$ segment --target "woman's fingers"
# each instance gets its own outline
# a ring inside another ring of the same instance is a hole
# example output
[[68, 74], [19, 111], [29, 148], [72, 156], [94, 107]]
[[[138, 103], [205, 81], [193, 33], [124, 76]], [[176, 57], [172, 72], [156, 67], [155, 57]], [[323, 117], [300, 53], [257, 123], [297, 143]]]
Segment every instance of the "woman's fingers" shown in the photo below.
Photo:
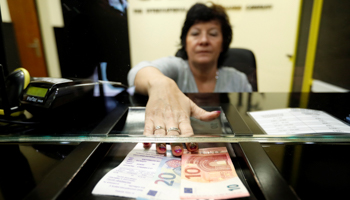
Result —
[[157, 109], [153, 111], [153, 115], [154, 129], [154, 135], [159, 136], [164, 136], [166, 135], [165, 124], [163, 118], [164, 118], [163, 115], [162, 111], [158, 109]]
[[166, 152], [166, 143], [157, 143], [156, 145], [156, 149], [157, 153], [161, 154], [165, 154]]
[[171, 149], [173, 156], [180, 156], [182, 155], [184, 151], [182, 143], [171, 143]]
[[[184, 152], [184, 148], [182, 144], [180, 143], [171, 143], [171, 151], [174, 157], [175, 156], [181, 156]], [[166, 143], [156, 143], [156, 149], [157, 153], [162, 154], [166, 154], [167, 148], [167, 147]], [[191, 152], [197, 151], [199, 148], [199, 147], [198, 143], [192, 142], [190, 143], [186, 143], [185, 145], [188, 151]], [[152, 143], [143, 143], [143, 145], [145, 149], [149, 149], [151, 147]]]
[[188, 151], [192, 152], [197, 151], [199, 147], [198, 144], [199, 143], [192, 142], [190, 143], [186, 143], [186, 147]]
[[186, 136], [188, 137], [194, 135], [190, 120], [189, 119], [187, 120], [181, 121], [179, 125], [179, 129], [181, 130], [181, 134], [182, 136]]
[[200, 119], [202, 121], [211, 121], [219, 117], [221, 113], [221, 111], [210, 111], [212, 112], [208, 112], [202, 115], [197, 119]]
[[145, 123], [144, 130], [143, 134], [147, 136], [153, 136], [154, 134], [154, 126], [153, 122], [150, 118], [146, 116], [145, 119]]
[[172, 98], [150, 98], [148, 102], [146, 107], [145, 126], [144, 135], [159, 136], [177, 136], [181, 135], [186, 136], [190, 136], [194, 134], [191, 126], [190, 117], [192, 116], [200, 120], [205, 121], [210, 121], [215, 119], [220, 116], [220, 111], [215, 111], [209, 112], [199, 107], [189, 99], [182, 93], [179, 95], [175, 95], [172, 97], [177, 97], [176, 99]]
[[143, 147], [146, 149], [150, 148], [152, 145], [152, 143], [143, 143]]
[[[155, 126], [155, 128], [154, 135], [159, 136], [165, 136], [166, 134], [165, 130], [165, 126], [163, 125], [159, 125]], [[161, 123], [156, 123], [159, 124], [163, 124]]]
[[221, 111], [213, 111], [209, 112], [199, 107], [194, 103], [191, 100], [191, 116], [196, 117], [194, 118], [198, 119], [202, 121], [211, 121], [219, 117], [221, 113]]
[[168, 105], [165, 107], [164, 114], [164, 119], [167, 131], [166, 129], [166, 133], [169, 136], [177, 136], [181, 134], [181, 132], [179, 128], [179, 124], [177, 116], [178, 108], [175, 106], [174, 108], [172, 105]]

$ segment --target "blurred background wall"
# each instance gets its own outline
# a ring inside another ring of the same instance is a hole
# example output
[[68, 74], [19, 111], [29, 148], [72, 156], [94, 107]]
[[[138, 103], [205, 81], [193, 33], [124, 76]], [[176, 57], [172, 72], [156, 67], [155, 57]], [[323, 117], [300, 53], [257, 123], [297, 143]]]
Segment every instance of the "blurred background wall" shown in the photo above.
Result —
[[[174, 55], [179, 47], [180, 39], [180, 32], [187, 9], [196, 2], [207, 2], [192, 0], [124, 0], [125, 11], [120, 12], [115, 4], [121, 1], [105, 0], [18, 0], [17, 9], [25, 2], [32, 1], [37, 15], [41, 37], [42, 56], [48, 76], [55, 77], [88, 77], [99, 62], [107, 62], [111, 64], [107, 71], [109, 80], [126, 82], [126, 73], [134, 65], [143, 60], [152, 60], [164, 56]], [[341, 0], [334, 2], [329, 0], [299, 1], [291, 0], [286, 1], [270, 0], [212, 0], [226, 7], [233, 29], [234, 35], [231, 47], [247, 48], [253, 51], [257, 59], [258, 79], [259, 91], [264, 92], [313, 91], [324, 91], [345, 92], [350, 89], [349, 74], [350, 45], [349, 12], [350, 5], [349, 1]], [[16, 33], [16, 24], [12, 18], [14, 11], [6, 0], [0, 0], [6, 59], [6, 65], [9, 71], [28, 62], [22, 59]], [[124, 38], [117, 41], [108, 42], [107, 38]], [[116, 14], [118, 12], [122, 20], [116, 23]], [[121, 36], [115, 36], [114, 32], [121, 32]], [[105, 12], [97, 12], [102, 6]], [[92, 12], [97, 17], [90, 17]], [[94, 6], [88, 8], [87, 3]], [[90, 16], [84, 20], [83, 16]], [[31, 49], [36, 52], [35, 48]]]

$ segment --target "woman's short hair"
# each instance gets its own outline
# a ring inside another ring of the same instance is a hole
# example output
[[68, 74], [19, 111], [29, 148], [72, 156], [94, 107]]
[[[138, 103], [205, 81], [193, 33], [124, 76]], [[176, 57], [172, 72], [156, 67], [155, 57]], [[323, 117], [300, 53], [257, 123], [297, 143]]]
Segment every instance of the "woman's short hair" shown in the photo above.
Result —
[[227, 15], [225, 10], [222, 6], [212, 3], [211, 7], [201, 3], [197, 3], [188, 10], [184, 24], [182, 28], [181, 37], [180, 35], [181, 43], [181, 48], [178, 52], [177, 55], [187, 61], [188, 57], [186, 51], [186, 37], [189, 30], [191, 26], [199, 22], [207, 22], [213, 20], [217, 20], [220, 22], [222, 31], [223, 39], [222, 48], [223, 50], [220, 55], [219, 60], [219, 67], [221, 63], [223, 55], [226, 53], [232, 40], [232, 35], [233, 35], [231, 26]]

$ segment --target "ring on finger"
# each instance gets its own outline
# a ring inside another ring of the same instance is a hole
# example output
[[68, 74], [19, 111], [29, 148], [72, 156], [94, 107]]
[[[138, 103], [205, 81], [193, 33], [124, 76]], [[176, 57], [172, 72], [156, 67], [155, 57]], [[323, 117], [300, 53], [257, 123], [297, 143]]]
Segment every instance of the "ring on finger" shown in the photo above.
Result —
[[156, 130], [164, 129], [164, 127], [160, 126], [156, 126], [155, 129]]
[[171, 131], [177, 131], [180, 135], [180, 129], [176, 127], [169, 127], [171, 128], [167, 129], [167, 133], [169, 133]]

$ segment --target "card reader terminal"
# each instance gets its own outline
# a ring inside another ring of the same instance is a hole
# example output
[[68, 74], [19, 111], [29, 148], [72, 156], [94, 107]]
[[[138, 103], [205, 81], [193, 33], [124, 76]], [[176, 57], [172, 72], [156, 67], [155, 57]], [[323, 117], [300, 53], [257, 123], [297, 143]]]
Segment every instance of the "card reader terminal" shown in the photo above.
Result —
[[34, 111], [52, 109], [75, 101], [79, 99], [84, 99], [90, 93], [92, 97], [94, 86], [99, 83], [89, 79], [68, 79], [64, 78], [34, 77], [25, 90], [24, 90], [22, 98], [21, 103], [29, 112]]

